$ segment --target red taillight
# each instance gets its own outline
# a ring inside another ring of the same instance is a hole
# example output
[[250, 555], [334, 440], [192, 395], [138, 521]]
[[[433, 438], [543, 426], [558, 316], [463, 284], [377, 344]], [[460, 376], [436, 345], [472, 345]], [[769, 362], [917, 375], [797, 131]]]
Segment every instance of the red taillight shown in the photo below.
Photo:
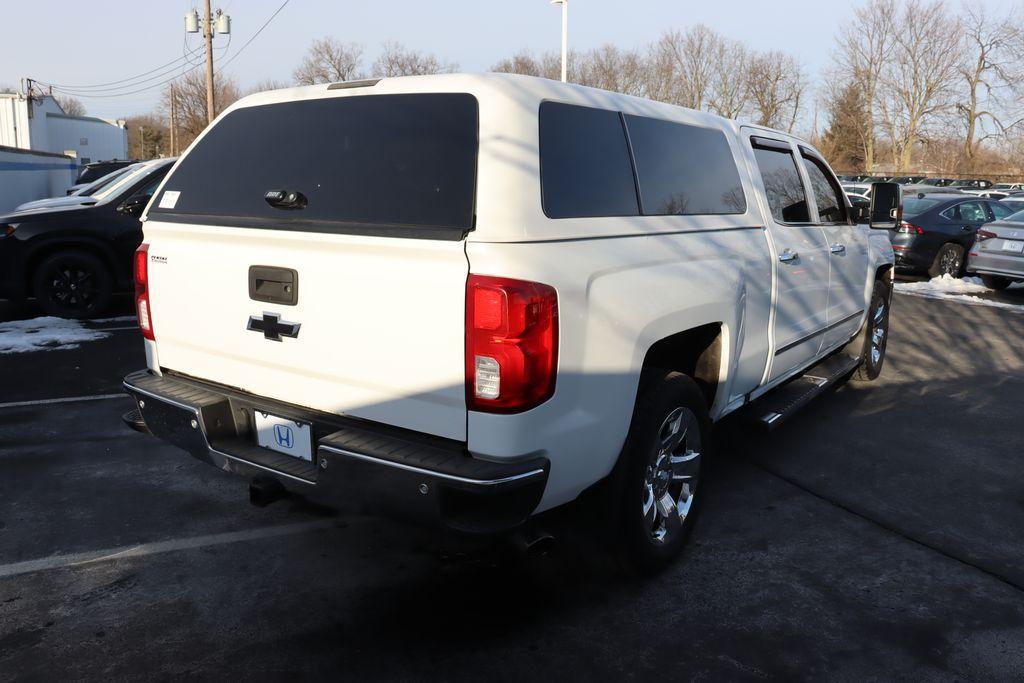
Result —
[[900, 227], [898, 228], [898, 232], [907, 234], [912, 233], [919, 235], [924, 234], [924, 229], [919, 226], [910, 223], [906, 221], [902, 221]]
[[134, 271], [136, 308], [138, 323], [144, 338], [155, 341], [148, 288], [148, 244], [142, 243], [135, 252]]
[[996, 238], [999, 236], [996, 233], [982, 229], [979, 229], [976, 234], [977, 240], [982, 241], [989, 239]]
[[556, 290], [548, 285], [499, 277], [470, 275], [467, 283], [466, 302], [466, 382], [467, 404], [471, 410], [498, 413], [510, 413], [526, 411], [544, 402], [553, 395], [557, 369], [558, 322]]

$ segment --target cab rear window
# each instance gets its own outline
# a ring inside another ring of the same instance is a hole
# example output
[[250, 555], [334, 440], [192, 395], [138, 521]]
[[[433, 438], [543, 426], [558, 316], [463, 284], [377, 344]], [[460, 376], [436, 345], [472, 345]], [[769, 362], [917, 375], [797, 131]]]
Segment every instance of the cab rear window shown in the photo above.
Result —
[[[160, 220], [191, 221], [250, 227], [461, 239], [473, 226], [478, 140], [478, 105], [473, 95], [439, 93], [337, 97], [249, 107], [233, 111], [211, 129], [181, 161], [150, 211]], [[274, 201], [280, 197], [297, 198], [293, 201]]]

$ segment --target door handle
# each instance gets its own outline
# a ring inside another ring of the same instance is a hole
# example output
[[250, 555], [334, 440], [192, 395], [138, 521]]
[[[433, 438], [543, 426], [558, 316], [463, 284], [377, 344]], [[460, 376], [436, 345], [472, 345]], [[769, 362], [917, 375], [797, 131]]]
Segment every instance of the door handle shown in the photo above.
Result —
[[830, 249], [831, 253], [836, 254], [840, 254], [845, 253], [846, 249], [845, 245], [839, 243], [831, 245]]
[[799, 254], [791, 249], [787, 248], [781, 253], [780, 253], [778, 257], [780, 261], [785, 263], [795, 261], [799, 256]]
[[969, 225], [965, 225], [960, 228], [964, 231], [971, 231], [975, 228]]

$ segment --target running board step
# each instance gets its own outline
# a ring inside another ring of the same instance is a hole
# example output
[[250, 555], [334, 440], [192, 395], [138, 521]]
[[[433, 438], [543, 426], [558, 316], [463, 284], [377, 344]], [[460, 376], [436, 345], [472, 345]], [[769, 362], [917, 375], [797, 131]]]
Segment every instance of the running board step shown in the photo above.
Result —
[[769, 431], [773, 430], [819, 395], [855, 369], [860, 361], [841, 352], [822, 361], [809, 369], [802, 375], [771, 391], [755, 401], [751, 409], [751, 413], [757, 423]]

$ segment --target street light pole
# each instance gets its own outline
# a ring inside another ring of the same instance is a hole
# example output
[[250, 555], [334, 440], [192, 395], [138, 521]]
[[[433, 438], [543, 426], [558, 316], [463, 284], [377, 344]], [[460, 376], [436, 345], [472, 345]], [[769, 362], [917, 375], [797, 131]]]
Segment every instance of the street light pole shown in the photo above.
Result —
[[551, 4], [561, 5], [562, 9], [562, 31], [561, 54], [561, 82], [567, 82], [568, 37], [568, 0], [551, 0]]

